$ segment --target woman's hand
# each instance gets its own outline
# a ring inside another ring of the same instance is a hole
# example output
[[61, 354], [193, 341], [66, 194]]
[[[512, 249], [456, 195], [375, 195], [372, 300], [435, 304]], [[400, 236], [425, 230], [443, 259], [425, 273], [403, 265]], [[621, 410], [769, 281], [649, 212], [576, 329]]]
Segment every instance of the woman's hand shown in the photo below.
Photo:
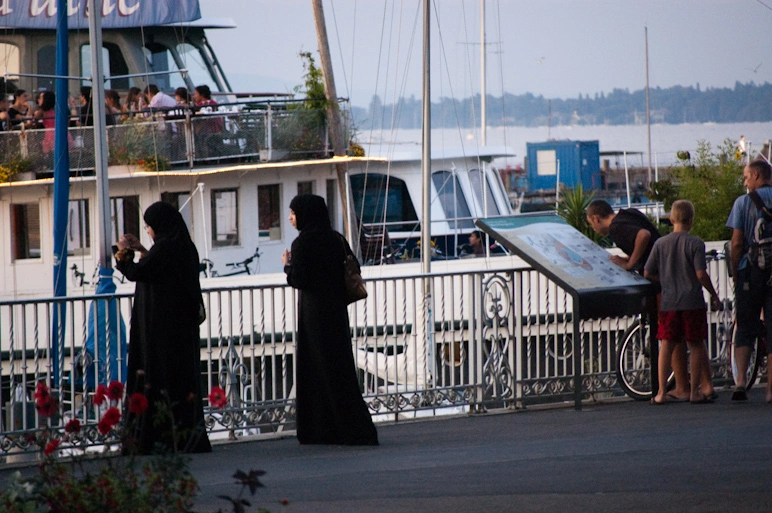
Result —
[[285, 249], [281, 257], [284, 266], [290, 265], [291, 257], [291, 253], [289, 250]]
[[119, 240], [117, 244], [120, 249], [130, 249], [144, 253], [147, 251], [138, 239], [133, 234], [127, 233], [122, 236]]

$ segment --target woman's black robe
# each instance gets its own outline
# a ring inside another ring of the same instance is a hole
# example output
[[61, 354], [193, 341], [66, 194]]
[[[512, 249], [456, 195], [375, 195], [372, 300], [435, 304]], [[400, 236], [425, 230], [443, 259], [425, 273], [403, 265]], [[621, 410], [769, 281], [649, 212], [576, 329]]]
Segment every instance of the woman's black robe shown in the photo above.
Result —
[[[170, 204], [171, 211], [160, 202], [149, 207], [144, 221], [156, 231], [156, 240], [148, 253], [136, 263], [132, 260], [118, 261], [116, 266], [128, 279], [136, 283], [130, 330], [127, 385], [127, 397], [136, 392], [143, 392], [147, 397], [150, 408], [142, 415], [136, 416], [127, 411], [126, 424], [129, 431], [124, 440], [126, 451], [146, 454], [162, 450], [176, 450], [180, 452], [211, 452], [211, 446], [205, 431], [200, 377], [199, 310], [201, 294], [198, 276], [198, 255], [181, 217]], [[171, 414], [157, 411], [159, 401], [171, 407]], [[156, 417], [163, 421], [156, 426]], [[157, 214], [148, 218], [148, 212]], [[161, 220], [155, 219], [160, 212]]]
[[285, 266], [288, 283], [298, 290], [298, 322], [295, 360], [296, 364], [297, 435], [300, 444], [378, 445], [377, 433], [361, 392], [352, 352], [347, 306], [343, 298], [344, 256], [351, 251], [345, 239], [330, 227], [328, 213], [322, 197], [311, 195], [302, 195], [295, 198], [290, 206], [295, 214], [300, 234], [292, 244], [290, 265]]

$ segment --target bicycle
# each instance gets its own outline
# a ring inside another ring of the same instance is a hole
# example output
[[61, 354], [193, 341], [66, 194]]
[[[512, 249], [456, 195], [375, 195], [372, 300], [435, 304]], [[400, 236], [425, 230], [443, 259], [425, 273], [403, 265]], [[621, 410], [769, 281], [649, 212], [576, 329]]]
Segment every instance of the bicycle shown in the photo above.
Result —
[[256, 271], [253, 272], [249, 266], [255, 259], [259, 259], [261, 255], [258, 246], [253, 254], [242, 261], [230, 263], [225, 263], [226, 267], [231, 267], [233, 271], [221, 274], [213, 268], [215, 264], [210, 260], [205, 258], [201, 260], [199, 266], [200, 272], [204, 274], [205, 277], [224, 277], [245, 274], [249, 275], [256, 274]]
[[[617, 359], [617, 376], [620, 386], [627, 395], [636, 400], [648, 400], [652, 397], [651, 384], [650, 350], [648, 345], [649, 327], [639, 316], [624, 333]], [[727, 367], [732, 374], [724, 376], [729, 379], [737, 375], [733, 342], [735, 330], [733, 300], [726, 298], [718, 311], [708, 310], [709, 318], [716, 317], [716, 322], [711, 324], [710, 328], [715, 330], [711, 343], [715, 345], [715, 354], [719, 355], [711, 361], [711, 366], [720, 372]], [[765, 354], [764, 350], [756, 351], [765, 347], [764, 337], [760, 336], [752, 354], [748, 372], [748, 377], [746, 389], [750, 389], [757, 378], [763, 358], [756, 358], [757, 352]], [[711, 250], [705, 253], [707, 262], [727, 259], [728, 251]], [[668, 389], [672, 388], [675, 382], [673, 372], [668, 379]]]

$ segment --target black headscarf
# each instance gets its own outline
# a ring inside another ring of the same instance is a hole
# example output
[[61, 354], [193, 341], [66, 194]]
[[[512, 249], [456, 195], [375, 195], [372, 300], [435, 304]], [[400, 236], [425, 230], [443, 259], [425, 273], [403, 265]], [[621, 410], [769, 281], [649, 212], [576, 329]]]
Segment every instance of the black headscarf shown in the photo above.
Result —
[[294, 197], [290, 204], [290, 209], [295, 213], [296, 221], [296, 226], [299, 231], [310, 230], [320, 230], [318, 231], [332, 230], [329, 218], [329, 212], [323, 198], [319, 196], [311, 194], [302, 194]]
[[155, 238], [155, 242], [162, 240], [169, 240], [177, 243], [186, 245], [192, 243], [187, 226], [178, 210], [171, 204], [164, 202], [156, 202], [146, 209], [143, 218], [146, 224], [154, 230]]

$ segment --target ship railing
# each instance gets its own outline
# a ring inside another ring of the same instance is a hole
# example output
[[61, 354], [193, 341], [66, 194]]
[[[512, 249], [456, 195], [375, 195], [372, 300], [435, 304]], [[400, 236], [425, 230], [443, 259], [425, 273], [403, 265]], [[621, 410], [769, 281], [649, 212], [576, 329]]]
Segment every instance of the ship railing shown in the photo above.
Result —
[[[106, 127], [109, 166], [129, 166], [142, 171], [162, 171], [225, 162], [261, 162], [325, 158], [331, 155], [326, 120], [326, 111], [303, 108], [302, 103], [282, 102], [258, 102], [250, 101], [209, 107], [199, 108], [182, 107], [160, 111], [128, 113], [125, 120], [121, 115], [114, 115], [115, 123]], [[35, 173], [22, 175], [16, 179], [44, 177], [53, 172], [54, 129], [24, 128], [0, 133], [0, 164], [14, 173]], [[68, 127], [70, 171], [87, 174], [95, 168], [95, 159], [93, 127]]]
[[[554, 403], [573, 404], [576, 349], [580, 346], [583, 400], [624, 397], [616, 376], [616, 353], [635, 317], [595, 319], [581, 322], [581, 340], [573, 341], [572, 297], [546, 277], [530, 268], [472, 271], [366, 279], [369, 297], [348, 307], [352, 352], [366, 403], [376, 421], [525, 408], [532, 405]], [[95, 405], [95, 385], [125, 380], [126, 344], [132, 304], [131, 294], [0, 302], [1, 409], [0, 456], [7, 462], [31, 457], [42, 449], [37, 443], [46, 430], [62, 440], [62, 447], [79, 451], [118, 443], [117, 433], [100, 434], [97, 424], [109, 404]], [[285, 284], [205, 289], [206, 320], [200, 327], [201, 383], [207, 426], [212, 439], [237, 439], [295, 429], [295, 381], [297, 330], [296, 291]], [[51, 387], [59, 401], [54, 417], [42, 417], [35, 412], [34, 390], [40, 381]], [[206, 399], [213, 387], [223, 387], [228, 401], [224, 408], [213, 408]], [[66, 304], [66, 319], [61, 330], [51, 330], [55, 304]], [[79, 434], [65, 433], [66, 424], [74, 418], [82, 423]], [[732, 298], [730, 283], [717, 283], [720, 296]], [[90, 329], [95, 334], [89, 355], [83, 356]], [[709, 272], [716, 282], [727, 277], [713, 266]], [[709, 339], [711, 358], [722, 349]], [[119, 316], [127, 327], [120, 330]], [[122, 410], [122, 401], [111, 403]], [[716, 323], [713, 311], [709, 322]]]

